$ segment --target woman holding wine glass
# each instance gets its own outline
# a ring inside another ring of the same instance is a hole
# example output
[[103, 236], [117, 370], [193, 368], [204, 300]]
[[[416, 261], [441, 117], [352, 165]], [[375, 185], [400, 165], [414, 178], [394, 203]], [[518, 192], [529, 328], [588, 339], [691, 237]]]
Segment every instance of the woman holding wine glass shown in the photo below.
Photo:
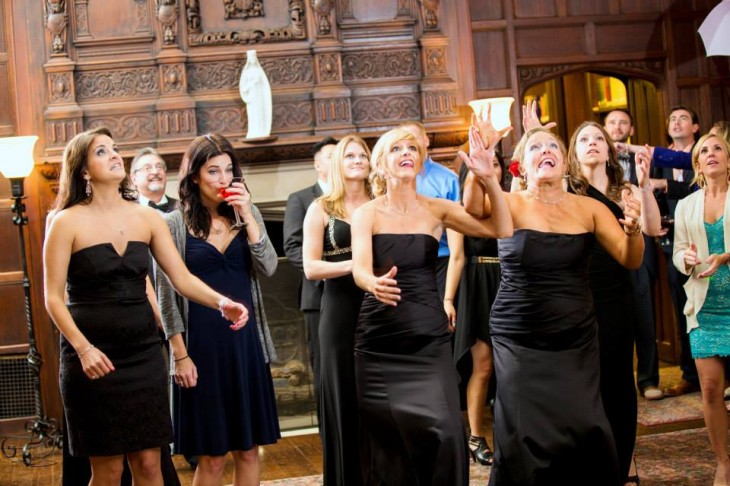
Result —
[[[218, 315], [176, 295], [163, 272], [156, 268], [157, 291], [165, 332], [171, 344], [175, 383], [180, 386], [174, 390], [175, 452], [198, 458], [193, 485], [220, 484], [227, 453], [232, 451], [234, 462], [234, 485], [259, 484], [258, 446], [275, 443], [280, 435], [269, 362], [276, 357], [266, 321], [257, 274], [272, 275], [276, 269], [277, 257], [259, 211], [251, 202], [245, 183], [231, 181], [242, 174], [232, 146], [222, 135], [208, 134], [196, 138], [187, 149], [180, 168], [180, 208], [165, 217], [178, 250], [191, 272], [223, 294], [244, 302], [250, 311], [249, 323], [243, 331], [234, 335], [222, 326]], [[236, 216], [240, 216], [241, 226], [236, 227]]]

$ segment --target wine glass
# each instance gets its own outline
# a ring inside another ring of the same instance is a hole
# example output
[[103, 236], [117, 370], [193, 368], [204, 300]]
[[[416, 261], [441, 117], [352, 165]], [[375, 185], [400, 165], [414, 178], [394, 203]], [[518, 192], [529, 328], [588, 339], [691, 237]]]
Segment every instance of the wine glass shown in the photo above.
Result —
[[[237, 195], [237, 192], [229, 192], [227, 189], [233, 186], [233, 183], [238, 182], [242, 183], [248, 193], [248, 189], [243, 178], [239, 176], [236, 176], [232, 178], [230, 183], [228, 187], [223, 187], [218, 190], [219, 196], [225, 200], [229, 196]], [[233, 208], [235, 220], [235, 223], [231, 225], [231, 229], [235, 229], [240, 228], [244, 226], [237, 209], [234, 204]]]

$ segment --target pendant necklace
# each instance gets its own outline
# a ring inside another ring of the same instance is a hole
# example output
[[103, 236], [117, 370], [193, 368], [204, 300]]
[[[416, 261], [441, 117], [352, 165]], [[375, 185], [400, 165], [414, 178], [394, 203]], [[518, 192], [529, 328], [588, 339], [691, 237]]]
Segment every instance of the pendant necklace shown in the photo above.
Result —
[[[385, 197], [386, 207], [396, 213], [400, 215], [405, 215], [409, 214], [410, 210], [409, 206], [412, 204], [408, 205], [405, 210], [400, 210], [392, 206], [391, 207], [389, 195], [385, 193]], [[416, 195], [416, 198], [415, 203], [418, 204], [418, 198]]]

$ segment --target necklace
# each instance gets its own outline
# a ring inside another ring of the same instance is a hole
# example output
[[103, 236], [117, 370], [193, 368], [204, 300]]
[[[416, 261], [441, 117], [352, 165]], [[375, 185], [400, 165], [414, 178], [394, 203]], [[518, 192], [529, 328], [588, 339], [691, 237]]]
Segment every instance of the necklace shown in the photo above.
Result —
[[[390, 201], [388, 194], [385, 194], [385, 199], [386, 207], [390, 210], [400, 215], [405, 215], [409, 214], [410, 210], [411, 203], [408, 204], [405, 210], [400, 210], [395, 207], [391, 206]], [[416, 196], [415, 204], [417, 205], [418, 203], [418, 196]]]
[[222, 234], [224, 230], [230, 230], [230, 228], [225, 226], [225, 224], [221, 227], [223, 228], [216, 228], [211, 222], [211, 226], [210, 229], [213, 234], [218, 235]]
[[533, 197], [537, 200], [544, 203], [552, 205], [557, 205], [561, 203], [565, 198], [567, 193], [563, 192], [559, 198], [557, 200], [553, 201], [547, 200], [542, 198], [533, 192], [532, 191], [528, 191], [531, 196]]

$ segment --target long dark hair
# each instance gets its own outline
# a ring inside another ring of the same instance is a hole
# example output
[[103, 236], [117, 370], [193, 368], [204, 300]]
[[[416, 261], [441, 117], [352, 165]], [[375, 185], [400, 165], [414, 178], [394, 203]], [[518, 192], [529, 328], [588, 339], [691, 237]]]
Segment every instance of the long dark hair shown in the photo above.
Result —
[[[183, 157], [179, 172], [179, 195], [185, 223], [194, 235], [199, 238], [208, 239], [211, 225], [211, 215], [201, 200], [199, 184], [193, 180], [199, 178], [201, 169], [210, 158], [225, 154], [230, 156], [233, 166], [233, 177], [241, 177], [241, 171], [232, 144], [220, 134], [210, 133], [193, 139]], [[232, 207], [223, 201], [217, 206], [217, 213], [225, 217], [232, 223], [235, 219]]]
[[[93, 193], [87, 196], [86, 191], [87, 182], [82, 173], [87, 169], [89, 148], [97, 136], [104, 135], [113, 138], [110, 131], [104, 127], [98, 127], [80, 133], [73, 137], [66, 146], [63, 153], [58, 195], [53, 206], [53, 210], [60, 211], [78, 204], [89, 204], [93, 198]], [[119, 192], [124, 200], [131, 201], [136, 201], [136, 192], [127, 176], [120, 182]]]

